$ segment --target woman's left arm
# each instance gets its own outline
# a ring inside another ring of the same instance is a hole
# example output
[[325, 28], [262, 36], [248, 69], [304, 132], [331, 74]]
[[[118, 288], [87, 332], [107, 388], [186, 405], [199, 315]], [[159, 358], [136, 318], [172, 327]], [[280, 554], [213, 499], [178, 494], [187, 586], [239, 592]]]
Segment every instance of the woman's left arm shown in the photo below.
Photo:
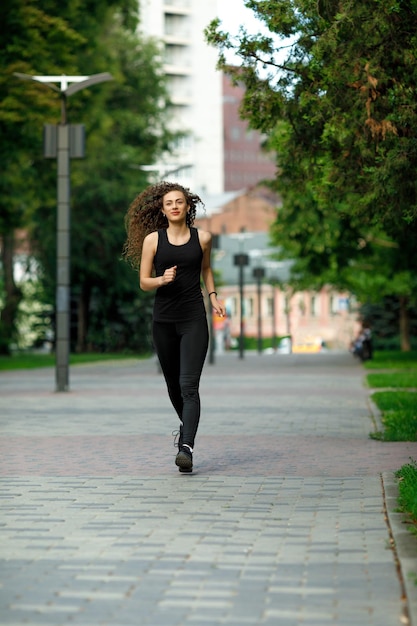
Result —
[[218, 301], [215, 287], [213, 274], [211, 266], [212, 237], [210, 233], [206, 231], [200, 231], [199, 229], [198, 233], [201, 247], [203, 251], [202, 268], [202, 275], [205, 286], [209, 295], [210, 304], [219, 316], [225, 316], [226, 313], [224, 305]]

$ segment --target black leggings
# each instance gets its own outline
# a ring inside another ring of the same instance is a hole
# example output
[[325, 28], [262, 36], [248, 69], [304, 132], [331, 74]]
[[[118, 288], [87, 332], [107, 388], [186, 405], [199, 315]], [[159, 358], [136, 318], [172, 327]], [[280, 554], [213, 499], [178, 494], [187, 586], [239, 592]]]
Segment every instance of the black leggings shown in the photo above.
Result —
[[209, 337], [206, 316], [196, 320], [169, 323], [161, 322], [153, 322], [153, 340], [167, 386], [169, 397], [176, 412], [182, 423], [182, 443], [187, 444], [193, 448], [200, 417], [200, 407], [199, 384], [202, 370], [207, 353]]

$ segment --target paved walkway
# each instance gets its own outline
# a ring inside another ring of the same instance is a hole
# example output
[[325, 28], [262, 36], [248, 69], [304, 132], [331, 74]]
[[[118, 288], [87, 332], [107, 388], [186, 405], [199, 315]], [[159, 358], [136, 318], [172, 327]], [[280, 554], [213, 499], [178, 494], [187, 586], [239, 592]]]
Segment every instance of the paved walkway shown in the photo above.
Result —
[[54, 393], [54, 370], [0, 373], [2, 454], [0, 473], [2, 478], [0, 623], [4, 626], [28, 625], [123, 626], [214, 626], [226, 624], [240, 626], [394, 626], [414, 623], [417, 593], [407, 574], [417, 570], [416, 553], [396, 508], [395, 470], [417, 456], [416, 443], [381, 443], [368, 438], [375, 425], [363, 380], [364, 370], [349, 354], [297, 355], [261, 355], [246, 353], [244, 360], [230, 353], [205, 366], [201, 387], [203, 412], [195, 453], [195, 470], [191, 476], [178, 473], [171, 432], [177, 425], [154, 360], [118, 362], [71, 368], [71, 392]]

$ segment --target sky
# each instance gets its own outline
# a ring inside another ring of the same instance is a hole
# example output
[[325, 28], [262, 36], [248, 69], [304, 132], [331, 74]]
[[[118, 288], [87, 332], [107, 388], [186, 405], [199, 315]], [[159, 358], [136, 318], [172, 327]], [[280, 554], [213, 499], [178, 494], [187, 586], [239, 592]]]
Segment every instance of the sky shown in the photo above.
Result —
[[[244, 26], [245, 30], [250, 34], [262, 33], [271, 36], [271, 32], [267, 28], [265, 24], [257, 19], [253, 11], [245, 7], [244, 0], [217, 0], [218, 11], [218, 17], [222, 20], [221, 30], [233, 36], [238, 35], [240, 26]], [[225, 56], [229, 62], [239, 64], [240, 60], [236, 57], [232, 51], [228, 51]], [[277, 60], [286, 58], [287, 52], [284, 48], [283, 52], [276, 52], [275, 57]], [[276, 37], [277, 48], [281, 48], [282, 42]], [[262, 69], [258, 70], [262, 73]]]
[[218, 15], [223, 24], [223, 30], [232, 34], [237, 33], [240, 25], [244, 25], [248, 31], [253, 31], [259, 29], [259, 23], [254, 16], [254, 12], [244, 6], [244, 0], [218, 0]]

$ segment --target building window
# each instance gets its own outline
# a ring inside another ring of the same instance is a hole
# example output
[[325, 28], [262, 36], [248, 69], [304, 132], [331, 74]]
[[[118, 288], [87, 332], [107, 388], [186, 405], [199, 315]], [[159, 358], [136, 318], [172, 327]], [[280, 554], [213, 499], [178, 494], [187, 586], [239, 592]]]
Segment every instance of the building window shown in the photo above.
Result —
[[186, 46], [171, 44], [166, 44], [164, 52], [165, 62], [166, 64], [176, 66], [186, 66], [190, 65], [189, 51], [187, 50]]
[[318, 313], [317, 308], [318, 310], [317, 297], [314, 295], [312, 295], [310, 301], [310, 313], [312, 317], [316, 317]]
[[169, 178], [175, 177], [178, 181], [186, 182], [187, 181], [192, 177], [193, 173], [193, 167], [191, 166], [182, 166], [175, 169], [173, 169], [171, 175], [167, 174], [166, 177]]
[[300, 298], [298, 302], [298, 307], [301, 315], [304, 316], [306, 312], [306, 306], [304, 300], [305, 299]]
[[188, 20], [187, 16], [182, 15], [170, 14], [166, 13], [164, 17], [165, 24], [164, 31], [165, 35], [170, 36], [176, 36], [178, 37], [189, 38], [190, 34], [188, 26]]
[[290, 312], [290, 298], [289, 296], [285, 296], [283, 303], [284, 305], [283, 309], [283, 313], [284, 315], [288, 315]]
[[188, 151], [192, 149], [193, 145], [193, 139], [191, 135], [186, 134], [181, 136], [174, 139], [171, 144], [173, 148], [173, 150], [182, 151]]
[[238, 314], [238, 301], [237, 297], [231, 297], [226, 299], [226, 305], [227, 315], [233, 318], [237, 316]]

